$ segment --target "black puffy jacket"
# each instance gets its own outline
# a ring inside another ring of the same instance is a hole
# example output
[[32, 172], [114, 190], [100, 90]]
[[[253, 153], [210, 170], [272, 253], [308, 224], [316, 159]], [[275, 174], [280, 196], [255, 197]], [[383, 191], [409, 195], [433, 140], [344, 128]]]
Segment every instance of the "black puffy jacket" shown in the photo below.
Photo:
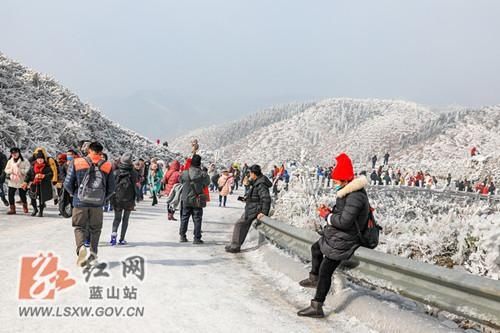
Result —
[[4, 183], [6, 178], [5, 169], [7, 162], [8, 161], [6, 155], [1, 152], [0, 153], [0, 185]]
[[356, 222], [362, 232], [367, 225], [369, 210], [369, 202], [365, 188], [368, 184], [367, 178], [363, 176], [353, 180], [338, 192], [335, 206], [332, 213], [328, 219], [328, 224], [324, 229], [324, 233], [319, 242], [322, 253], [327, 257], [333, 260], [346, 260], [350, 258], [354, 252], [360, 245], [360, 240], [358, 230], [355, 224]]
[[245, 220], [254, 220], [260, 212], [264, 214], [264, 215], [268, 215], [270, 210], [271, 204], [271, 198], [269, 189], [272, 187], [272, 182], [265, 176], [263, 175], [258, 178], [252, 183], [246, 196], [245, 216]]

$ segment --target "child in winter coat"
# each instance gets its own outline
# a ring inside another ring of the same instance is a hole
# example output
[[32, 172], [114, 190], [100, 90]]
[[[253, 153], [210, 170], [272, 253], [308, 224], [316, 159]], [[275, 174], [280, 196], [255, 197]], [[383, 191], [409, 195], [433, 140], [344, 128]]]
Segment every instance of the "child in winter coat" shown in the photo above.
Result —
[[218, 181], [219, 199], [219, 207], [224, 206], [222, 207], [226, 207], [227, 199], [227, 197], [230, 193], [234, 182], [234, 178], [233, 177], [227, 170], [223, 170], [221, 176]]

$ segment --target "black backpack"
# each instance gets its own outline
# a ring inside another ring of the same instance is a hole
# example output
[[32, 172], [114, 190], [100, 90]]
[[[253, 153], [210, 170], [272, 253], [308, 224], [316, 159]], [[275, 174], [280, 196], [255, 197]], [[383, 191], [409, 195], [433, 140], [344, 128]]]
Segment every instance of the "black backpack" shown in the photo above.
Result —
[[366, 227], [362, 233], [357, 222], [355, 222], [356, 227], [360, 238], [360, 242], [361, 246], [372, 249], [374, 249], [378, 246], [379, 240], [379, 235], [382, 228], [376, 221], [373, 213], [374, 209], [369, 204], [369, 209], [367, 223]]
[[101, 169], [102, 165], [106, 162], [103, 160], [101, 160], [95, 165], [89, 157], [85, 157], [85, 159], [89, 165], [89, 167], [79, 187], [78, 192], [78, 197], [79, 201], [85, 204], [90, 204], [98, 206], [103, 205], [106, 198], [106, 188], [105, 177], [104, 173]]
[[116, 185], [115, 194], [115, 198], [116, 203], [120, 204], [125, 204], [134, 201], [136, 193], [135, 186], [133, 182], [130, 174], [122, 174], [118, 176]]

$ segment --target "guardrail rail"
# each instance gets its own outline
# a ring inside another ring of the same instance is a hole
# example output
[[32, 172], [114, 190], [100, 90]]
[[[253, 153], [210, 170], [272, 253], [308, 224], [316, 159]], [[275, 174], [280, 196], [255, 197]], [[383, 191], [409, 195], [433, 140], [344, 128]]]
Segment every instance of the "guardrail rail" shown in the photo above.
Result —
[[[421, 303], [438, 308], [496, 329], [500, 329], [500, 281], [477, 276], [464, 272], [437, 266], [383, 253], [365, 248], [359, 248], [349, 262], [348, 268], [342, 270], [347, 276], [396, 293]], [[264, 216], [258, 229], [260, 233], [280, 247], [285, 249], [306, 260], [311, 261], [310, 246], [319, 239], [319, 235], [311, 230], [302, 229]]]

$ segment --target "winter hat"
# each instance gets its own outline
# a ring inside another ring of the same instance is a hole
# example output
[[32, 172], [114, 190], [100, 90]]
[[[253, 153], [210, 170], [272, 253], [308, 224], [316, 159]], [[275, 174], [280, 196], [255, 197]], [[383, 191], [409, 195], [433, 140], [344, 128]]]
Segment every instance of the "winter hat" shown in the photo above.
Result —
[[202, 159], [200, 155], [194, 154], [196, 155], [193, 155], [191, 162], [191, 166], [198, 167], [202, 166], [201, 165], [201, 161]]
[[120, 160], [120, 164], [129, 166], [133, 165], [133, 161], [132, 154], [130, 153], [125, 153], [121, 156]]
[[353, 166], [351, 160], [345, 153], [342, 153], [336, 157], [337, 164], [336, 165], [331, 177], [332, 179], [342, 181], [350, 181], [354, 179], [354, 173]]
[[67, 154], [63, 153], [60, 153], [58, 156], [58, 161], [65, 162], [67, 161]]
[[36, 159], [40, 158], [45, 159], [45, 157], [42, 151], [40, 150], [39, 150], [36, 155]]

